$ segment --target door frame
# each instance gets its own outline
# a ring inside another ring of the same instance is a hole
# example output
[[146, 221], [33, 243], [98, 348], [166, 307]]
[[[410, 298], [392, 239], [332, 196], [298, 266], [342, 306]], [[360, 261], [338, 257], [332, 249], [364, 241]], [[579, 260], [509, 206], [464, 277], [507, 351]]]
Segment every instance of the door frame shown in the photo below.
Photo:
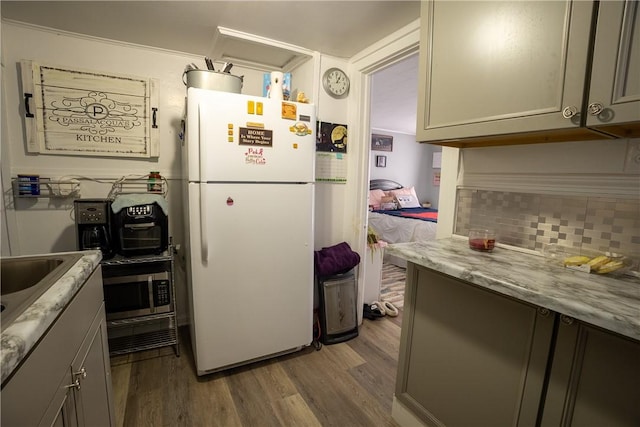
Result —
[[[414, 54], [418, 53], [420, 37], [420, 18], [416, 20], [352, 57], [349, 63], [349, 72], [352, 77], [352, 89], [355, 96], [351, 98], [349, 106], [349, 123], [355, 124], [349, 131], [351, 140], [360, 141], [357, 159], [354, 217], [360, 225], [356, 231], [355, 240], [358, 244], [356, 251], [361, 254], [365, 254], [368, 249], [366, 241], [368, 214], [368, 204], [370, 152], [369, 147], [370, 134], [371, 86], [372, 75], [376, 72], [396, 63]], [[364, 290], [364, 279], [366, 275], [367, 262], [361, 262], [361, 272], [358, 279], [358, 325], [362, 322]], [[355, 230], [344, 230], [349, 234]]]

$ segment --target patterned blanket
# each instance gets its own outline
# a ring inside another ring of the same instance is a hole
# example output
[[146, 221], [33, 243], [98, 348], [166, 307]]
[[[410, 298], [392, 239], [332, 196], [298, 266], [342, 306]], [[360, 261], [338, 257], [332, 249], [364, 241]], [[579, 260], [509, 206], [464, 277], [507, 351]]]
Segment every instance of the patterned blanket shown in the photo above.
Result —
[[405, 209], [391, 210], [376, 210], [375, 212], [388, 215], [400, 217], [407, 217], [432, 222], [437, 222], [438, 211], [436, 209], [426, 208], [403, 208]]

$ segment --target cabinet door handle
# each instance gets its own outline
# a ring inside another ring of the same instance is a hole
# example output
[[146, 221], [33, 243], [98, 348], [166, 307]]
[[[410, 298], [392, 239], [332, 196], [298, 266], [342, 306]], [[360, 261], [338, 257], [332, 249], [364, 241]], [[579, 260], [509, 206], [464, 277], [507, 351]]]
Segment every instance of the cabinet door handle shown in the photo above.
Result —
[[577, 108], [574, 106], [567, 106], [562, 110], [562, 114], [564, 118], [568, 119], [571, 118], [577, 114]]
[[64, 386], [66, 387], [64, 388], [75, 388], [76, 390], [80, 390], [81, 386], [80, 385], [80, 381], [77, 377], [74, 382], [72, 384]]
[[593, 116], [596, 116], [600, 114], [604, 109], [604, 108], [603, 104], [596, 102], [592, 103], [590, 103], [588, 107], [588, 113]]
[[83, 367], [77, 372], [73, 373], [74, 376], [78, 376], [82, 378], [83, 379], [87, 377], [87, 373], [85, 367]]
[[542, 307], [538, 307], [537, 310], [538, 315], [539, 315], [543, 317], [548, 317], [550, 314], [550, 310], [546, 308]]
[[561, 322], [567, 325], [572, 325], [574, 322], [574, 318], [565, 315], [561, 315], [560, 318]]

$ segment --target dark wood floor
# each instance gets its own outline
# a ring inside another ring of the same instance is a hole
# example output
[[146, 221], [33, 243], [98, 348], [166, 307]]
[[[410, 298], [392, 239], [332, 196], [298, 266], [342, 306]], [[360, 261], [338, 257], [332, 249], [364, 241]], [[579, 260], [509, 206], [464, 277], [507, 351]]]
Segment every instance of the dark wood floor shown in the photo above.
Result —
[[394, 318], [388, 316], [374, 321], [365, 319], [359, 330], [359, 336], [346, 342], [324, 346], [318, 351], [311, 347], [296, 353], [202, 377], [196, 377], [187, 328], [181, 328], [181, 356], [177, 358], [170, 347], [111, 358], [117, 426], [126, 426], [366, 426], [397, 426], [390, 416], [395, 381], [402, 314]]

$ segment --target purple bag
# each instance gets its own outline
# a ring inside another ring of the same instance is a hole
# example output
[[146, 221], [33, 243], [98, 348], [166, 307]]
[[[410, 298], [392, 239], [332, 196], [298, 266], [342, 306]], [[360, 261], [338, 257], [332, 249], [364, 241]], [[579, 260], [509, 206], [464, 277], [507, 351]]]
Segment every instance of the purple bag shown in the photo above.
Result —
[[347, 272], [359, 264], [360, 260], [360, 255], [352, 250], [346, 241], [333, 246], [324, 248], [318, 251], [314, 251], [314, 255], [316, 275], [321, 277], [326, 276], [330, 276]]

